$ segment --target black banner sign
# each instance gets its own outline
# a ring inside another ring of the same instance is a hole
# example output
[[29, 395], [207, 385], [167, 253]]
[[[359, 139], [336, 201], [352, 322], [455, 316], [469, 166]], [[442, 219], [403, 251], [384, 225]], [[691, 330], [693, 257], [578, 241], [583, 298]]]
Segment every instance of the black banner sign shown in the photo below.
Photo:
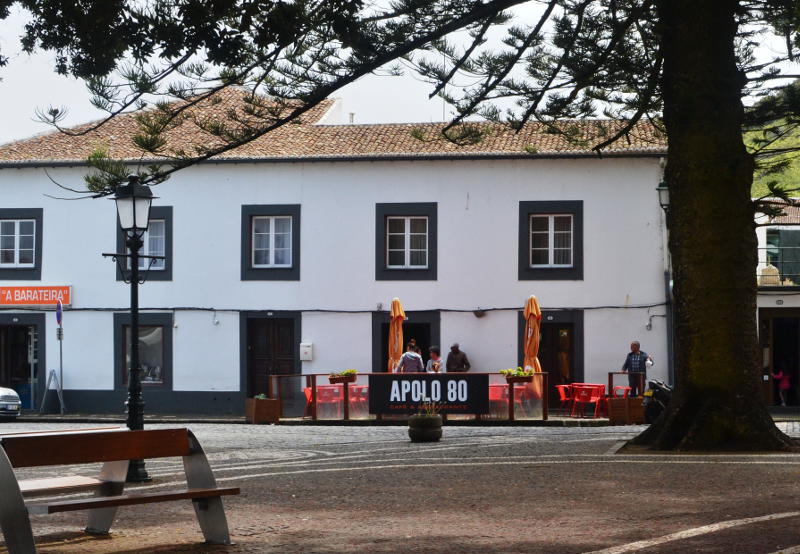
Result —
[[374, 414], [412, 414], [420, 411], [420, 405], [428, 402], [435, 403], [439, 413], [464, 414], [487, 414], [489, 410], [489, 374], [454, 373], [450, 374], [395, 374], [377, 373], [369, 375], [369, 413]]

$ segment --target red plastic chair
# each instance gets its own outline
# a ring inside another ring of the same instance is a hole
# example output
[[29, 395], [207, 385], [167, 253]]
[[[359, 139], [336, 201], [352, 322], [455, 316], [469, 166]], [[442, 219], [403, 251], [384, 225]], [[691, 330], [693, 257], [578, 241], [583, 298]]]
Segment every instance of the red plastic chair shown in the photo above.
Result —
[[571, 411], [572, 403], [572, 387], [569, 385], [555, 385], [559, 396], [560, 405], [560, 409], [562, 414], [566, 414]]
[[612, 392], [612, 398], [628, 398], [632, 388], [627, 386], [614, 386]]
[[317, 387], [317, 392], [318, 414], [319, 416], [319, 408], [322, 408], [326, 406], [332, 406], [337, 418], [342, 417], [342, 397], [343, 399], [342, 385], [322, 385]]
[[580, 406], [581, 417], [585, 417], [585, 410], [586, 404], [595, 404], [594, 416], [596, 419], [603, 410], [605, 391], [605, 385], [573, 385], [573, 405], [571, 415], [575, 417]]

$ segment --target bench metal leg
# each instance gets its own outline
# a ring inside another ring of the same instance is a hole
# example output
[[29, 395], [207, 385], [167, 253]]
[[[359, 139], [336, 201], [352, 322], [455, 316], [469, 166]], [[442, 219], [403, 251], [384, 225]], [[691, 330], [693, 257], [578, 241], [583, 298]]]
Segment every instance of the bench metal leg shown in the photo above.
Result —
[[[231, 544], [227, 522], [221, 497], [201, 499], [192, 501], [198, 521], [206, 542], [213, 544]], [[207, 459], [201, 446], [191, 431], [188, 431], [190, 440], [191, 454], [183, 458], [188, 488], [216, 488], [216, 481]]]
[[2, 448], [0, 448], [0, 493], [0, 526], [4, 535], [5, 546], [10, 554], [35, 554], [36, 550], [29, 518], [26, 507], [10, 462]]
[[231, 544], [227, 522], [221, 497], [194, 500], [193, 504], [200, 528], [207, 543], [212, 544], [221, 544], [226, 545]]
[[[116, 496], [122, 494], [128, 469], [129, 460], [120, 461], [106, 462], [101, 470], [99, 479], [106, 482], [105, 486], [94, 495], [97, 496]], [[117, 512], [118, 507], [109, 507], [89, 510], [88, 523], [85, 531], [90, 534], [101, 535], [108, 534]]]

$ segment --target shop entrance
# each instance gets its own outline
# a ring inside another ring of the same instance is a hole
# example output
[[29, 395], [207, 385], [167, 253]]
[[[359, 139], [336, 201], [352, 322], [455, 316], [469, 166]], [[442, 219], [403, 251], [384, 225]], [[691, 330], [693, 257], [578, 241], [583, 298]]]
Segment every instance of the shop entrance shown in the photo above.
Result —
[[[440, 342], [439, 312], [407, 312], [407, 319], [403, 324], [403, 352], [409, 340], [414, 339], [421, 352], [423, 362], [427, 364], [430, 346], [439, 346], [445, 360], [449, 347], [442, 348]], [[388, 352], [389, 316], [385, 313], [374, 313], [373, 318], [373, 372], [387, 372]]]
[[37, 358], [38, 334], [36, 326], [16, 325], [0, 325], [0, 386], [14, 389], [19, 395], [24, 409], [33, 409], [31, 390], [35, 387], [38, 375], [38, 362]]

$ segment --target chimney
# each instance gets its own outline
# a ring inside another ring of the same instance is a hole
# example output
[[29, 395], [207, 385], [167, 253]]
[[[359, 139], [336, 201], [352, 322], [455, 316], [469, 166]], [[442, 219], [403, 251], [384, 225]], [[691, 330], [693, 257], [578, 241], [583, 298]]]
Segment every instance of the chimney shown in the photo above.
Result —
[[354, 122], [355, 116], [355, 112], [350, 112], [349, 115], [349, 124], [353, 124]]

